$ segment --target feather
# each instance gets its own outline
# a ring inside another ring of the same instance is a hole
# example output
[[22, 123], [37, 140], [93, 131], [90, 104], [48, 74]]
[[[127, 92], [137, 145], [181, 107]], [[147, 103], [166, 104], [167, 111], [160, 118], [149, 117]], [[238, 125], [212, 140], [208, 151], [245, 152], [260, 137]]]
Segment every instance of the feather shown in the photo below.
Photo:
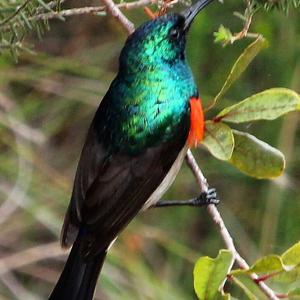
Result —
[[191, 147], [197, 147], [203, 139], [204, 135], [204, 115], [202, 107], [201, 100], [196, 98], [191, 98], [190, 101], [190, 129], [188, 139], [188, 145]]

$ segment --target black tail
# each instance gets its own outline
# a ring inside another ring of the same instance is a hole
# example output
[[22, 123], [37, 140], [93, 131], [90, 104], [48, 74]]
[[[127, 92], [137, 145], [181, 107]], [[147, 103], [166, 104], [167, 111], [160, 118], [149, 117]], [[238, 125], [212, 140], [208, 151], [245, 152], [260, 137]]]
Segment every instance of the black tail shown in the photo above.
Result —
[[49, 298], [49, 300], [92, 300], [94, 293], [95, 286], [104, 261], [106, 255], [106, 251], [102, 252], [94, 258], [87, 261], [84, 261], [80, 252], [80, 247], [81, 241], [80, 237], [77, 237], [66, 263], [63, 271], [56, 285]]

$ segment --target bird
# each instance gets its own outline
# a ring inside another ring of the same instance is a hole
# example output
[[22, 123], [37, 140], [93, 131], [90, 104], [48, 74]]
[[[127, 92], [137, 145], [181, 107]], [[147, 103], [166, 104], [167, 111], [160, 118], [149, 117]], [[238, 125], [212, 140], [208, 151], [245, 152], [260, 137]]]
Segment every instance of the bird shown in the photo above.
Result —
[[205, 129], [202, 105], [198, 90], [186, 58], [186, 37], [193, 20], [200, 11], [213, 0], [198, 0], [196, 3], [179, 13], [168, 13], [146, 22], [137, 28], [127, 39], [119, 57], [119, 69], [107, 92], [100, 103], [89, 128], [76, 171], [71, 199], [65, 217], [61, 235], [61, 244], [64, 249], [73, 246], [60, 277], [48, 300], [92, 300], [96, 283], [108, 251], [118, 235], [138, 213], [151, 207], [161, 207], [173, 205], [203, 205], [218, 202], [214, 188], [196, 198], [185, 201], [166, 201], [161, 199], [174, 180], [185, 158], [188, 148], [196, 146], [202, 141]]

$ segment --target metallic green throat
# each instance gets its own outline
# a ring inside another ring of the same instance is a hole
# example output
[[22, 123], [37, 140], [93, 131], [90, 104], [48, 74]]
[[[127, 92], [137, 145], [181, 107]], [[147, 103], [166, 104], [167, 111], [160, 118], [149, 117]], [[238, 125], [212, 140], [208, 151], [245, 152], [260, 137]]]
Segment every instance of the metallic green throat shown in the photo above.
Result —
[[178, 26], [182, 26], [183, 18], [177, 14], [146, 23], [141, 27], [128, 39], [120, 57], [120, 69], [107, 94], [96, 117], [97, 130], [100, 136], [105, 137], [105, 142], [112, 152], [119, 151], [129, 154], [141, 153], [145, 148], [165, 142], [177, 137], [186, 138], [189, 130], [189, 98], [199, 95], [193, 77], [184, 55], [185, 39], [173, 40], [168, 33]]

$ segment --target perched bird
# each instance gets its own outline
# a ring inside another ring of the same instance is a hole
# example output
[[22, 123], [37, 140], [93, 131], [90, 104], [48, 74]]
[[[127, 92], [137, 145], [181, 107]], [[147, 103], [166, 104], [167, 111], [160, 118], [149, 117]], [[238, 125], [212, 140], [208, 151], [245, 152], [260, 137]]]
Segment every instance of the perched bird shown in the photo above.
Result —
[[127, 40], [119, 58], [119, 71], [102, 101], [90, 126], [77, 169], [71, 200], [66, 214], [61, 237], [61, 243], [63, 247], [73, 246], [61, 276], [49, 299], [54, 300], [89, 300], [93, 298], [95, 286], [108, 249], [117, 236], [139, 211], [154, 206], [185, 205], [199, 205], [217, 202], [214, 190], [209, 193], [187, 201], [159, 201], [175, 178], [185, 157], [187, 149], [200, 143], [204, 133], [204, 118], [200, 99], [192, 74], [185, 57], [186, 34], [194, 18], [211, 0], [201, 0], [181, 13], [169, 13], [141, 25]]

